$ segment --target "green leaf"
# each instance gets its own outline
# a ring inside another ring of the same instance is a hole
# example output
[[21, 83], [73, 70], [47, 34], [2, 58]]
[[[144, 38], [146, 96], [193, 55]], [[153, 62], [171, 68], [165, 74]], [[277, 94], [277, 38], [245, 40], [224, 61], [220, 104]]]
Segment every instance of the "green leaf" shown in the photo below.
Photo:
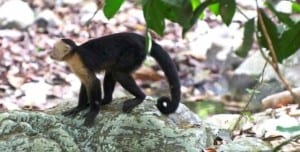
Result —
[[[181, 7], [182, 3], [183, 3], [187, 0], [158, 0], [156, 1], [161, 1], [169, 6]], [[190, 3], [192, 2], [188, 0], [189, 4]]]
[[254, 121], [254, 118], [252, 114], [250, 114], [252, 113], [248, 111], [244, 111], [243, 110], [242, 115], [247, 118], [251, 121]]
[[144, 15], [147, 25], [147, 26], [159, 34], [162, 35], [165, 27], [164, 19], [168, 19], [179, 24], [183, 29], [185, 31], [189, 30], [192, 27], [191, 20], [193, 16], [193, 9], [192, 2], [189, 0], [143, 0], [143, 7]]
[[249, 94], [257, 94], [262, 93], [258, 90], [246, 88], [246, 92]]
[[162, 11], [166, 9], [163, 4], [160, 0], [144, 0], [143, 7], [144, 18], [145, 18], [147, 26], [148, 27], [155, 31], [157, 33], [162, 36], [163, 35], [164, 27], [165, 29], [164, 15]]
[[192, 2], [189, 0], [162, 0], [164, 9], [162, 10], [163, 12], [164, 17], [170, 20], [179, 24], [183, 29], [184, 30], [189, 30], [192, 26], [191, 21], [193, 14], [193, 9]]
[[253, 42], [253, 37], [255, 30], [254, 26], [255, 26], [254, 18], [253, 18], [249, 20], [245, 23], [244, 29], [243, 40], [242, 44], [236, 52], [237, 55], [241, 57], [246, 57], [248, 53], [252, 46]]
[[152, 48], [152, 38], [150, 33], [147, 27], [146, 32], [146, 48], [145, 48], [147, 53], [151, 53], [150, 52]]
[[[194, 11], [193, 15], [191, 19], [191, 25], [194, 25], [197, 21], [199, 18], [199, 17], [207, 7], [218, 2], [218, 0], [207, 0], [203, 2], [194, 10]], [[185, 30], [184, 28], [183, 33], [187, 32], [186, 28]]]
[[218, 2], [218, 0], [207, 0], [203, 2], [194, 10], [193, 16], [191, 21], [193, 26], [194, 23], [195, 24], [199, 17], [207, 7]]
[[262, 23], [258, 19], [258, 30], [260, 34], [259, 35], [259, 42], [261, 46], [270, 50], [270, 49], [267, 42], [265, 33], [263, 33], [262, 26], [261, 24], [263, 24], [265, 25], [267, 34], [270, 38], [272, 44], [271, 44], [275, 50], [276, 54], [277, 53], [279, 49], [278, 44], [279, 41], [277, 29], [276, 25], [268, 18], [262, 9], [260, 9], [259, 8], [258, 13], [260, 13], [262, 17]]
[[[191, 1], [187, 0], [163, 0], [164, 4], [165, 4], [164, 7], [165, 9], [163, 13], [167, 19], [180, 24], [183, 28], [190, 28], [191, 26], [190, 21], [192, 17], [193, 13], [193, 9]], [[176, 1], [176, 5], [173, 4], [174, 1]], [[169, 2], [170, 1], [172, 2]], [[167, 2], [169, 3], [166, 3]]]
[[193, 10], [194, 10], [200, 5], [201, 1], [202, 0], [190, 0], [192, 5]]
[[216, 4], [213, 4], [209, 6], [209, 10], [215, 15], [219, 15], [220, 13], [220, 4], [218, 3], [214, 3]]
[[104, 9], [103, 7], [104, 15], [107, 16], [105, 17], [109, 19], [113, 17], [117, 12], [121, 6], [123, 4], [124, 0], [105, 0]]
[[231, 22], [235, 12], [236, 7], [236, 3], [235, 0], [220, 0], [220, 12], [223, 22], [227, 25], [229, 25]]
[[291, 27], [286, 31], [282, 34], [279, 40], [279, 49], [276, 53], [279, 62], [280, 62], [296, 52], [300, 47], [300, 21], [297, 23], [292, 27]]
[[280, 21], [288, 26], [293, 26], [294, 24], [293, 20], [290, 18], [290, 14], [279, 12], [273, 7], [273, 5], [268, 2], [266, 4], [269, 9], [275, 14]]
[[292, 8], [293, 12], [300, 13], [300, 4], [296, 2], [292, 2]]
[[276, 129], [277, 130], [281, 132], [285, 132], [292, 133], [299, 131], [300, 131], [300, 126], [295, 126], [287, 127], [277, 126]]

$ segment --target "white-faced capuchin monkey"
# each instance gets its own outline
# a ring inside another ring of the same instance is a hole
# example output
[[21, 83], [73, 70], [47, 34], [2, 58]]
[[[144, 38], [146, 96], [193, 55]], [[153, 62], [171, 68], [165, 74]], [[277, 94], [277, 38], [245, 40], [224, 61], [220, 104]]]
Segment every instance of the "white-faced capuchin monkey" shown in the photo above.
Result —
[[[145, 50], [145, 38], [140, 35], [132, 33], [118, 33], [90, 40], [80, 45], [76, 45], [75, 42], [69, 39], [60, 39], [54, 46], [54, 50], [49, 54], [52, 59], [60, 61], [65, 61], [73, 72], [76, 74], [81, 81], [81, 86], [79, 96], [78, 106], [62, 114], [65, 115], [75, 116], [79, 112], [89, 107], [84, 124], [85, 125], [90, 127], [93, 123], [95, 118], [99, 112], [100, 106], [101, 105], [109, 104], [112, 100], [112, 95], [116, 82], [120, 83], [122, 87], [136, 97], [125, 101], [122, 108], [123, 112], [129, 112], [145, 99], [145, 95], [137, 85], [131, 75], [131, 73], [141, 66], [146, 57], [147, 53]], [[179, 104], [181, 95], [180, 86], [180, 82], [175, 65], [169, 55], [157, 44], [153, 40], [150, 55], [157, 61], [164, 72], [169, 83], [171, 95], [171, 99], [168, 97], [160, 97], [157, 101], [157, 106], [161, 113], [168, 114], [175, 112]], [[101, 89], [100, 82], [97, 78], [95, 73], [103, 70], [105, 71], [104, 82], [104, 99], [101, 98]]]

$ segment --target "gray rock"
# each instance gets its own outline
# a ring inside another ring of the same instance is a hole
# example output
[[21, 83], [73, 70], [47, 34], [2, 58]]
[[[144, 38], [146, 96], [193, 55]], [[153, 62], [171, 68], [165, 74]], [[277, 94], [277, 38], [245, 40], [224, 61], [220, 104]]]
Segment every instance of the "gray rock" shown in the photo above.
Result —
[[69, 5], [73, 5], [83, 2], [83, 0], [58, 0], [62, 2], [61, 3]]
[[0, 37], [4, 37], [12, 40], [17, 41], [21, 39], [22, 39], [23, 35], [21, 31], [13, 29], [3, 29], [1, 30], [0, 31]]
[[267, 97], [267, 96], [284, 90], [284, 88], [281, 82], [276, 79], [271, 79], [273, 80], [265, 81], [265, 82], [260, 84], [257, 88], [257, 93], [255, 93], [251, 102], [250, 103], [248, 108], [254, 111], [259, 111], [263, 109], [262, 103], [261, 102], [263, 98]]
[[[263, 69], [265, 62], [266, 62], [259, 51], [254, 52], [251, 56], [246, 59], [245, 60], [234, 72], [236, 74], [257, 75], [256, 76], [260, 75]], [[271, 80], [277, 77], [274, 71], [270, 65], [267, 65], [264, 75], [264, 80], [267, 81]]]
[[[81, 15], [80, 22], [81, 24], [85, 24], [92, 19], [94, 21], [98, 22], [100, 21], [106, 23], [108, 22], [108, 20], [104, 15], [103, 11], [100, 10], [96, 13], [98, 14], [94, 14], [97, 9], [97, 5], [95, 1], [87, 1], [82, 3], [82, 7], [80, 9], [80, 17]], [[93, 16], [94, 15], [96, 16]]]
[[272, 149], [270, 145], [266, 142], [262, 141], [261, 139], [250, 137], [244, 137], [237, 139], [227, 144], [221, 145], [218, 150], [218, 151], [227, 152], [249, 152], [266, 151], [271, 151]]
[[[205, 124], [182, 104], [180, 106], [176, 113], [166, 116], [160, 114], [155, 106], [155, 101], [147, 99], [129, 114], [121, 112], [122, 102], [114, 101], [113, 103], [102, 108], [97, 118], [93, 127], [89, 128], [82, 125], [84, 112], [81, 113], [73, 119], [53, 114], [62, 112], [59, 109], [51, 111], [52, 115], [39, 112], [29, 112], [13, 111], [0, 114], [0, 151], [66, 151], [76, 152], [83, 151], [176, 151], [182, 151], [197, 152], [206, 147], [213, 145], [213, 141], [218, 133], [218, 129]], [[61, 105], [65, 108], [69, 105]]]
[[23, 29], [30, 25], [34, 22], [34, 13], [33, 11], [26, 2], [19, 0], [12, 0], [4, 2], [2, 6], [0, 6], [0, 28], [12, 28]]
[[49, 24], [51, 26], [56, 26], [61, 25], [63, 24], [61, 20], [59, 18], [53, 11], [49, 9], [46, 9], [44, 10], [38, 14], [37, 19], [42, 19], [46, 20]]
[[300, 87], [300, 80], [299, 82], [300, 76], [299, 72], [300, 66], [300, 48], [296, 53], [292, 55], [286, 59], [285, 59], [283, 63], [284, 67], [282, 70], [282, 73], [289, 82], [293, 87]]

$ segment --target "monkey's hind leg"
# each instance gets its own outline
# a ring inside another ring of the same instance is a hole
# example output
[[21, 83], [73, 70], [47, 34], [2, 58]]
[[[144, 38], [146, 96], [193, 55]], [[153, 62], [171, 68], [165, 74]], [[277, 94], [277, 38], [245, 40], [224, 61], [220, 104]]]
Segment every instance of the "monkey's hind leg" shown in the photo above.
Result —
[[104, 98], [101, 103], [101, 105], [105, 105], [111, 103], [112, 99], [112, 95], [115, 87], [116, 81], [113, 77], [112, 73], [107, 71], [106, 72], [104, 78], [104, 83], [103, 81], [104, 85], [103, 83], [104, 89], [103, 88], [104, 94]]
[[141, 103], [142, 103], [146, 96], [145, 95], [142, 91], [138, 86], [135, 81], [130, 74], [126, 73], [116, 72], [114, 75], [115, 79], [121, 84], [124, 89], [125, 89], [133, 95], [136, 97], [134, 99], [130, 99], [125, 101], [122, 108], [123, 112], [128, 112], [132, 111], [132, 109]]
[[79, 112], [86, 109], [89, 105], [88, 100], [86, 87], [82, 84], [81, 85], [79, 95], [78, 105], [75, 107], [62, 113], [62, 115], [67, 116], [75, 117]]

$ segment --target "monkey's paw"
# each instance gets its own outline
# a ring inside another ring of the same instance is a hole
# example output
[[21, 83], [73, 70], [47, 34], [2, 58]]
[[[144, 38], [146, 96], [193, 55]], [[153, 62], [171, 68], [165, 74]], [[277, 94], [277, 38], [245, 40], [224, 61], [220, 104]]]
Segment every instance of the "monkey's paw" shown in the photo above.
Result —
[[123, 105], [122, 110], [123, 112], [128, 113], [132, 111], [134, 107], [135, 107], [141, 103], [142, 103], [143, 100], [141, 99], [134, 98], [136, 99], [130, 99], [125, 101]]
[[89, 127], [93, 126], [94, 122], [95, 119], [99, 112], [100, 108], [98, 107], [91, 107], [88, 112], [84, 115], [86, 118], [84, 122], [84, 125], [88, 127]]

